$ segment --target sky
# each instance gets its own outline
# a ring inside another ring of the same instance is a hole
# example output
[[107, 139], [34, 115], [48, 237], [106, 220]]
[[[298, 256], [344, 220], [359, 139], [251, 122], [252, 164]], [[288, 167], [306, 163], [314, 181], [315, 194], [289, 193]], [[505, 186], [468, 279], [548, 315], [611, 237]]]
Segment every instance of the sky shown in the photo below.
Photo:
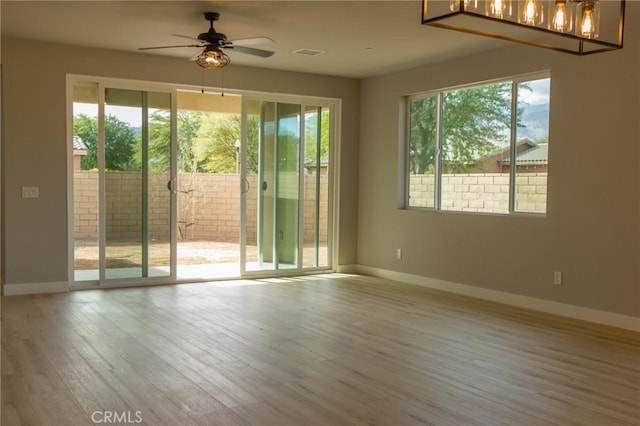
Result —
[[529, 81], [528, 84], [532, 90], [524, 90], [518, 93], [519, 100], [525, 102], [530, 105], [548, 104], [550, 99], [550, 81], [549, 77], [544, 79]]
[[[120, 106], [106, 105], [105, 108], [107, 114], [112, 114], [122, 121], [126, 122], [132, 127], [141, 127], [142, 123], [142, 115], [140, 109], [141, 108]], [[98, 108], [97, 104], [82, 103], [74, 102], [73, 107], [74, 116], [75, 115], [83, 114], [90, 117], [97, 117], [98, 113]]]

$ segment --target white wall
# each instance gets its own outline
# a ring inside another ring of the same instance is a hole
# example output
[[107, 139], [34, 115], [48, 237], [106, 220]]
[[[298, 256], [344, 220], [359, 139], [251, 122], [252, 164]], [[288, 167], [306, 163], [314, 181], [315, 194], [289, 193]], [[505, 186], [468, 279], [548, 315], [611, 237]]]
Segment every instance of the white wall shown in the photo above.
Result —
[[[5, 284], [38, 285], [42, 283], [57, 285], [68, 282], [67, 229], [67, 156], [65, 81], [66, 73], [195, 85], [201, 85], [202, 74], [200, 68], [190, 62], [181, 59], [10, 39], [2, 39], [4, 136], [3, 191], [3, 232], [4, 242], [2, 279]], [[341, 166], [339, 264], [354, 264], [356, 259], [357, 171], [356, 167], [358, 134], [359, 84], [357, 80], [243, 67], [232, 65], [225, 70], [225, 88], [337, 98], [342, 98], [343, 114], [341, 140]], [[40, 188], [40, 199], [21, 199], [21, 186], [35, 186]], [[46, 52], [46, 63], [35, 63], [33, 52]], [[219, 74], [206, 74], [206, 83], [213, 85], [219, 82]]]
[[[359, 173], [358, 264], [381, 270], [398, 272], [625, 315], [640, 317], [640, 103], [639, 99], [640, 2], [628, 2], [624, 50], [581, 57], [536, 48], [505, 43], [504, 49], [445, 63], [364, 80], [361, 87]], [[398, 162], [399, 104], [404, 96], [412, 93], [549, 69], [551, 73], [550, 161], [547, 214], [545, 218], [495, 216], [398, 209]], [[553, 270], [564, 272], [564, 285], [553, 286]], [[403, 260], [395, 260], [396, 248], [403, 248]]]

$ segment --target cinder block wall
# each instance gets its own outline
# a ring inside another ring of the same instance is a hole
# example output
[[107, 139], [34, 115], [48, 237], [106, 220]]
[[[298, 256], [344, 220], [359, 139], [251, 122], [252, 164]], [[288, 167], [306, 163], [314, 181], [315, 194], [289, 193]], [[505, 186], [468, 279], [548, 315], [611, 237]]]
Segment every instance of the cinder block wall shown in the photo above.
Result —
[[[196, 173], [192, 174], [179, 174], [177, 182], [178, 197], [177, 210], [179, 241], [212, 241], [238, 243], [240, 234], [240, 176], [236, 174], [221, 174]], [[113, 172], [106, 172], [106, 240], [115, 241], [139, 240], [141, 233], [141, 214], [142, 210], [141, 175], [137, 172]], [[76, 240], [96, 241], [98, 237], [98, 173], [94, 171], [74, 171], [74, 231]], [[168, 174], [149, 174], [149, 240], [165, 241], [169, 239], [169, 192], [167, 188]], [[314, 237], [316, 183], [315, 176], [305, 176], [304, 229], [304, 242], [312, 242]], [[248, 175], [247, 179], [248, 185], [247, 208], [247, 241], [257, 241], [257, 175]], [[320, 178], [320, 242], [327, 242], [328, 185], [327, 174], [322, 174]]]
[[[442, 176], [442, 185], [441, 204], [443, 210], [469, 211], [491, 213], [508, 211], [509, 195], [509, 178], [508, 174], [492, 173], [474, 173], [472, 174], [446, 174]], [[519, 173], [516, 177], [516, 210], [530, 212], [546, 212], [547, 181], [547, 173]], [[411, 175], [410, 180], [410, 190], [412, 201], [412, 205], [428, 207], [434, 207], [434, 175]]]

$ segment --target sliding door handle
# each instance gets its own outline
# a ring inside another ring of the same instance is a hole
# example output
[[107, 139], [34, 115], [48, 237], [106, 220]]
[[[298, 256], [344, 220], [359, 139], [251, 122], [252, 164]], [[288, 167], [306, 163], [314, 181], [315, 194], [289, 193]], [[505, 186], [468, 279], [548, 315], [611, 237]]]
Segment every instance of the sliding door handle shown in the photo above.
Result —
[[244, 178], [242, 179], [241, 180], [241, 189], [240, 187], [241, 193], [246, 193], [249, 191], [250, 185], [249, 181], [245, 178]]
[[177, 192], [176, 187], [177, 178], [173, 178], [167, 181], [167, 189], [173, 193], [175, 194]]

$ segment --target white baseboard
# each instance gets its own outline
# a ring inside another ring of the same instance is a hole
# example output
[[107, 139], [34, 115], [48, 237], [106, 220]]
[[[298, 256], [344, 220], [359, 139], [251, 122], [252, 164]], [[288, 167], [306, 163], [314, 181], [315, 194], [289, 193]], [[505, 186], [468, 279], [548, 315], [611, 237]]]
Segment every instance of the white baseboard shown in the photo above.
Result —
[[31, 283], [9, 284], [5, 283], [3, 286], [3, 295], [8, 296], [33, 294], [67, 292], [69, 291], [69, 283], [65, 281], [66, 282], [53, 282]]
[[357, 274], [359, 270], [359, 269], [358, 265], [354, 264], [350, 264], [346, 265], [338, 265], [336, 269], [337, 274], [338, 273], [349, 274]]
[[413, 284], [457, 294], [528, 309], [620, 328], [640, 332], [640, 317], [629, 316], [542, 299], [499, 291], [468, 285], [399, 272], [359, 265], [357, 269], [358, 273]]

